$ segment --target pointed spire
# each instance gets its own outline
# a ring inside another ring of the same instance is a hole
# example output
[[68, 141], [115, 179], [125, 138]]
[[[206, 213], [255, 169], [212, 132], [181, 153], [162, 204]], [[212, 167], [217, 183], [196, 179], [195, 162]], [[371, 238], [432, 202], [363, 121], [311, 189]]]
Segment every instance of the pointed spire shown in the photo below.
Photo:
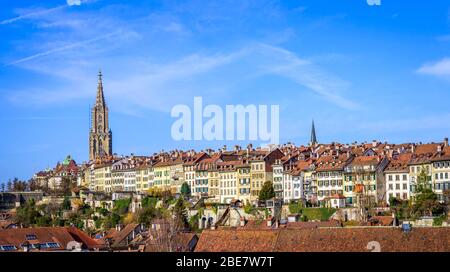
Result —
[[314, 120], [312, 120], [312, 124], [311, 135], [310, 145], [315, 145], [317, 142], [316, 133], [315, 129]]
[[104, 105], [103, 84], [102, 86], [102, 74], [101, 69], [99, 69], [98, 80], [98, 86], [97, 93], [96, 104]]

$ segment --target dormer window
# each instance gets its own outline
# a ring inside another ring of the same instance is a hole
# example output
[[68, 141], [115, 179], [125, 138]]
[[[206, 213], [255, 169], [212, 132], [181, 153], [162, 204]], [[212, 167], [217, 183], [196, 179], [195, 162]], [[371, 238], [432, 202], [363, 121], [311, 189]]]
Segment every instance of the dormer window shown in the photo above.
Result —
[[27, 234], [26, 236], [26, 240], [37, 240], [37, 236], [34, 234]]

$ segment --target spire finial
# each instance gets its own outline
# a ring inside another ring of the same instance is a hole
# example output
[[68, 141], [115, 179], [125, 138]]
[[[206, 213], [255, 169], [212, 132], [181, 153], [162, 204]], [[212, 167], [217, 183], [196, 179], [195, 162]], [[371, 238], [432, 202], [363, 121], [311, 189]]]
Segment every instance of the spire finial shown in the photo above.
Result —
[[96, 104], [99, 104], [104, 105], [103, 87], [102, 82], [102, 73], [100, 68], [99, 71], [98, 76], [98, 80], [97, 95]]
[[98, 79], [99, 77], [99, 81], [101, 84], [102, 80], [102, 75], [101, 68], [99, 68]]

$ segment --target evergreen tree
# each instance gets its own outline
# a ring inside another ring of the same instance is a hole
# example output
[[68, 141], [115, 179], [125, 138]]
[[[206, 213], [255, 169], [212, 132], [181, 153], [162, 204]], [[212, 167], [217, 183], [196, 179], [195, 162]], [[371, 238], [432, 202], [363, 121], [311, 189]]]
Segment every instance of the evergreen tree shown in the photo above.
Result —
[[266, 181], [263, 185], [263, 186], [259, 194], [259, 199], [260, 201], [264, 201], [272, 198], [275, 197], [275, 193], [272, 182], [270, 181]]
[[191, 195], [191, 191], [190, 186], [186, 183], [188, 182], [184, 182], [181, 187], [181, 190], [180, 191], [183, 196], [188, 197]]
[[11, 180], [8, 180], [7, 185], [7, 190], [8, 192], [13, 191], [13, 186]]
[[416, 194], [414, 198], [414, 203], [411, 208], [411, 214], [413, 217], [424, 216], [428, 216], [439, 215], [443, 213], [445, 209], [444, 205], [439, 202], [437, 195], [433, 191], [429, 183], [429, 179], [425, 168], [422, 168], [421, 172], [418, 177], [417, 183]]

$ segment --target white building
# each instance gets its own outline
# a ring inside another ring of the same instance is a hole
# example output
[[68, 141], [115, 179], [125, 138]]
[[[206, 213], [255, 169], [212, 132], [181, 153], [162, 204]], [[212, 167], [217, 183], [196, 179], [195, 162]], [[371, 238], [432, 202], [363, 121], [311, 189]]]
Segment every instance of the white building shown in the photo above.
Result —
[[384, 172], [385, 176], [386, 188], [386, 203], [389, 203], [390, 198], [395, 198], [401, 200], [409, 200], [411, 196], [411, 188], [409, 171], [408, 163], [411, 158], [411, 154], [400, 154], [398, 157], [391, 160], [388, 165]]
[[277, 160], [275, 164], [272, 166], [273, 170], [273, 185], [275, 193], [276, 198], [282, 199], [283, 197], [283, 166], [280, 160]]
[[314, 182], [317, 187], [317, 200], [322, 203], [324, 200], [336, 195], [343, 195], [343, 180], [344, 168], [348, 163], [352, 159], [346, 155], [335, 156], [337, 155], [332, 155], [330, 156], [325, 156], [320, 158], [316, 161], [316, 165], [315, 172], [313, 175]]

